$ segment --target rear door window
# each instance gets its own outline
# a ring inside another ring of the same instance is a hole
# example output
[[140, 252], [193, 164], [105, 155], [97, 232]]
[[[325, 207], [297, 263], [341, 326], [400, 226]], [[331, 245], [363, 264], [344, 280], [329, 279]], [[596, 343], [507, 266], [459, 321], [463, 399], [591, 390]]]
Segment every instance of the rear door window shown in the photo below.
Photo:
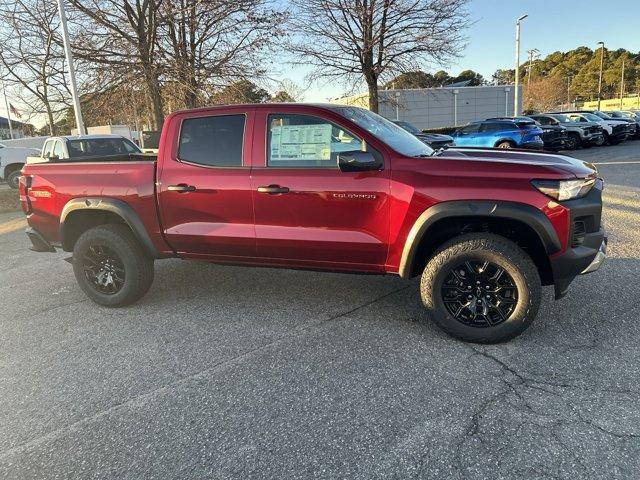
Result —
[[237, 115], [224, 115], [193, 118], [189, 118], [182, 121], [178, 149], [178, 160], [210, 167], [241, 167], [245, 121], [245, 114]]

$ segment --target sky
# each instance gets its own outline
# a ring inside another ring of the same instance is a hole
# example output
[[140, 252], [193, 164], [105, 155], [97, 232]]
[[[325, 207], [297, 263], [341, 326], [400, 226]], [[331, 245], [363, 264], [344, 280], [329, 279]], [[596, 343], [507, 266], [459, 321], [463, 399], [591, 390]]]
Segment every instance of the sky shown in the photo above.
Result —
[[[469, 7], [470, 19], [475, 22], [467, 31], [468, 45], [460, 58], [443, 68], [455, 76], [462, 70], [470, 69], [479, 72], [488, 80], [498, 68], [515, 68], [515, 21], [521, 15], [528, 14], [521, 27], [521, 62], [525, 58], [527, 50], [537, 48], [543, 57], [555, 51], [567, 51], [583, 45], [595, 49], [599, 41], [604, 41], [607, 49], [624, 48], [633, 52], [640, 52], [640, 0], [471, 0]], [[323, 101], [340, 96], [344, 93], [344, 87], [337, 85], [316, 85], [311, 86], [305, 93], [305, 101]], [[298, 70], [287, 75], [297, 84], [304, 85], [305, 70]], [[432, 71], [438, 71], [441, 67], [435, 67]]]

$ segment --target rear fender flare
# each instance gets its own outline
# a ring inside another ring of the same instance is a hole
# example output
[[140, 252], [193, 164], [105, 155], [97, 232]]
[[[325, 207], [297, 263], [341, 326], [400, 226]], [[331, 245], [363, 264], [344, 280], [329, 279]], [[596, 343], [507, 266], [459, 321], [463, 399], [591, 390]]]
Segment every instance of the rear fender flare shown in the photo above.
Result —
[[90, 197], [84, 198], [76, 198], [69, 201], [64, 207], [61, 213], [60, 220], [60, 238], [63, 246], [65, 242], [65, 223], [69, 215], [73, 212], [81, 210], [106, 211], [118, 215], [132, 231], [146, 253], [153, 258], [158, 258], [159, 254], [152, 241], [144, 225], [137, 214], [132, 207], [122, 200], [110, 198]]
[[539, 237], [548, 255], [561, 251], [561, 245], [556, 232], [548, 219], [539, 209], [526, 204], [515, 202], [469, 201], [450, 201], [437, 204], [424, 211], [415, 222], [408, 234], [403, 250], [398, 273], [402, 278], [411, 278], [417, 252], [423, 237], [428, 234], [430, 228], [439, 220], [452, 217], [485, 217], [502, 218], [520, 221], [534, 230]]

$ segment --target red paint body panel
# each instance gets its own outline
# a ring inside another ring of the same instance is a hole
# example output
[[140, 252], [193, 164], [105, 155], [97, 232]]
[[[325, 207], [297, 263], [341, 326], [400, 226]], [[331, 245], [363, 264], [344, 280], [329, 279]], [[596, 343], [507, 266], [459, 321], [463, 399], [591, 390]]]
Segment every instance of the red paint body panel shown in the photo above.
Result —
[[23, 167], [23, 175], [31, 176], [31, 187], [28, 193], [31, 204], [32, 213], [27, 215], [29, 225], [39, 231], [51, 242], [56, 243], [60, 242], [60, 216], [65, 205], [74, 198], [95, 197], [116, 198], [126, 202], [136, 213], [143, 223], [156, 249], [162, 254], [170, 254], [171, 250], [164, 240], [158, 219], [154, 188], [155, 182], [156, 166], [154, 161], [142, 161], [128, 162], [120, 162], [54, 163], [28, 164]]
[[[52, 242], [59, 242], [59, 217], [66, 203], [73, 198], [104, 196], [124, 200], [140, 217], [158, 252], [223, 263], [397, 273], [409, 232], [420, 215], [436, 203], [458, 200], [483, 200], [519, 202], [541, 210], [552, 224], [564, 250], [567, 246], [569, 233], [569, 211], [531, 187], [530, 180], [575, 178], [582, 170], [552, 163], [552, 156], [537, 155], [538, 163], [529, 163], [532, 154], [503, 152], [457, 155], [453, 152], [427, 158], [407, 158], [395, 152], [375, 137], [330, 108], [298, 104], [267, 104], [208, 108], [174, 113], [166, 119], [161, 137], [157, 163], [151, 161], [121, 162], [26, 164], [22, 174], [31, 177], [29, 224]], [[296, 113], [319, 116], [342, 126], [363, 139], [384, 158], [384, 167], [381, 171], [343, 172], [336, 168], [275, 168], [266, 166], [267, 116], [271, 113]], [[240, 113], [246, 116], [242, 166], [234, 168], [207, 167], [178, 160], [177, 147], [181, 123], [184, 118]], [[257, 193], [258, 186], [277, 185], [290, 188], [287, 194]], [[183, 193], [168, 190], [169, 185], [192, 184], [196, 190]]]

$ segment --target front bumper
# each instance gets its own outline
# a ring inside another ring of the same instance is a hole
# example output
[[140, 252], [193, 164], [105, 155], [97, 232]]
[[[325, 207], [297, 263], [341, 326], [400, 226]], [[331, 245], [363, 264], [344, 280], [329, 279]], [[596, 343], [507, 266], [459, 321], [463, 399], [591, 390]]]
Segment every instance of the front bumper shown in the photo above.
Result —
[[605, 236], [602, 242], [597, 254], [591, 263], [586, 269], [581, 272], [581, 274], [586, 274], [591, 273], [599, 269], [603, 264], [606, 257], [606, 252], [608, 240], [606, 236]]
[[543, 140], [524, 142], [517, 146], [517, 148], [540, 150], [544, 149], [544, 143]]
[[583, 142], [584, 143], [588, 145], [595, 145], [604, 143], [604, 133], [600, 132], [602, 133], [591, 134], [589, 135], [585, 135]]
[[555, 288], [555, 298], [559, 299], [565, 295], [569, 286], [576, 276], [597, 270], [602, 264], [606, 255], [607, 238], [601, 224], [602, 201], [601, 197], [602, 193], [601, 184], [592, 189], [584, 198], [563, 202], [564, 206], [570, 210], [570, 229], [567, 248], [563, 252], [552, 257], [550, 262]]

